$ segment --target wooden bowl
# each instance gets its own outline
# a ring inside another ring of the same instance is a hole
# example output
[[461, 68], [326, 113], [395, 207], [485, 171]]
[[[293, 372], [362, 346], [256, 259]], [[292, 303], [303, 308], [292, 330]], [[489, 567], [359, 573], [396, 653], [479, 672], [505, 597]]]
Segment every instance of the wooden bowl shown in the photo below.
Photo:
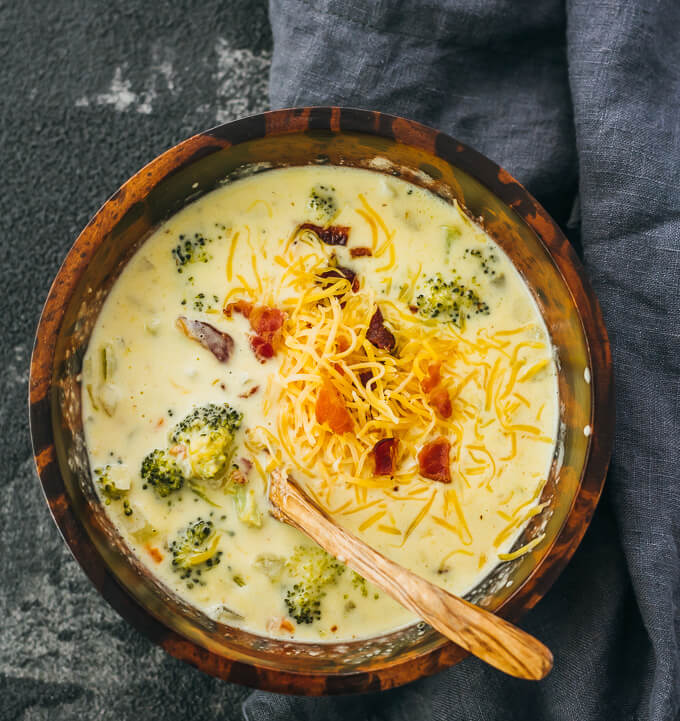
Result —
[[460, 661], [466, 654], [422, 623], [375, 638], [346, 643], [308, 644], [265, 638], [215, 622], [184, 602], [154, 578], [131, 553], [99, 503], [91, 480], [82, 427], [80, 377], [82, 358], [103, 300], [128, 259], [158, 224], [225, 179], [255, 171], [291, 165], [330, 164], [364, 167], [403, 178], [448, 198], [456, 198], [485, 226], [522, 273], [544, 317], [559, 359], [560, 441], [542, 499], [549, 504], [528, 526], [517, 545], [544, 531], [547, 538], [519, 560], [499, 565], [468, 597], [510, 619], [517, 619], [543, 596], [575, 551], [593, 514], [602, 489], [611, 452], [614, 417], [610, 347], [597, 300], [567, 239], [542, 207], [515, 179], [488, 159], [446, 135], [412, 121], [375, 112], [333, 107], [280, 110], [225, 124], [184, 141], [152, 161], [111, 196], [78, 237], [52, 284], [38, 327], [30, 369], [30, 420], [34, 455], [44, 493], [54, 519], [76, 559], [106, 600], [130, 623], [172, 654], [211, 674], [233, 682], [278, 692], [317, 695], [388, 689], [438, 671]]

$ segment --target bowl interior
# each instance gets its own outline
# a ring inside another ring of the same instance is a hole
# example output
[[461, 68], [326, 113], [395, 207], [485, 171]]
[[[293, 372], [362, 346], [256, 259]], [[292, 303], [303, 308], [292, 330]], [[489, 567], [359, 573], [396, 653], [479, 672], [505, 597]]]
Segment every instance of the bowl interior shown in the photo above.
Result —
[[[516, 544], [520, 546], [544, 532], [546, 538], [522, 558], [497, 566], [469, 596], [475, 602], [511, 617], [536, 603], [562, 566], [547, 567], [546, 557], [562, 554], [568, 558], [576, 544], [561, 531], [575, 510], [587, 468], [592, 439], [583, 429], [594, 425], [593, 381], [602, 358], [592, 358], [590, 345], [607, 339], [587, 337], [581, 310], [592, 299], [577, 296], [581, 292], [553, 259], [564, 236], [540, 232], [540, 224], [526, 222], [527, 211], [520, 204], [501, 200], [497, 191], [506, 181], [500, 170], [493, 181], [483, 175], [495, 167], [487, 161], [480, 173], [470, 172], [478, 156], [471, 151], [454, 162], [461, 147], [445, 136], [403, 142], [393, 130], [383, 135], [346, 129], [297, 128], [273, 123], [261, 126], [252, 120], [250, 125], [231, 124], [197, 137], [163, 155], [133, 177], [103, 208], [84, 231], [65, 262], [50, 296], [58, 299], [52, 338], [38, 335], [34, 361], [50, 365], [42, 417], [36, 407], [32, 420], [35, 454], [52, 436], [57, 459], [51, 473], [40, 473], [52, 511], [70, 545], [77, 531], [67, 526], [79, 523], [83, 542], [73, 551], [92, 576], [101, 567], [100, 588], [114, 579], [160, 626], [142, 612], [137, 624], [167, 629], [194, 644], [203, 661], [193, 661], [212, 672], [252, 684], [297, 692], [328, 693], [390, 686], [429, 672], [464, 656], [423, 623], [374, 639], [334, 644], [302, 644], [265, 638], [215, 622], [187, 604], [160, 583], [134, 558], [97, 499], [89, 470], [82, 427], [79, 376], [91, 331], [106, 295], [129, 258], [154, 228], [184, 205], [228, 180], [276, 167], [317, 163], [363, 167], [399, 176], [449, 199], [455, 198], [482, 223], [519, 269], [544, 316], [559, 361], [560, 437], [550, 476], [542, 494], [547, 506], [530, 524]], [[579, 541], [595, 505], [603, 478], [598, 477], [594, 494], [580, 511], [582, 518], [574, 527]], [[324, 678], [322, 687], [301, 687], [290, 681], [298, 673]], [[408, 668], [403, 674], [381, 675], [383, 669]], [[247, 674], [252, 667], [261, 670], [268, 680]], [[68, 514], [59, 511], [59, 502], [68, 506]]]

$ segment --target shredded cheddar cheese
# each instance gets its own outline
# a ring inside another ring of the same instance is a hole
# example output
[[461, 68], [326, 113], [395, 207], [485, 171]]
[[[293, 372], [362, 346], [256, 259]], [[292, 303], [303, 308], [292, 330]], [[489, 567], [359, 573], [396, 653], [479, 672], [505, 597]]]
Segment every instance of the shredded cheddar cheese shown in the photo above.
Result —
[[[497, 564], [531, 552], [531, 564], [548, 544], [538, 544], [550, 511], [540, 511], [558, 485], [555, 440], [560, 412], [557, 366], [539, 308], [505, 252], [460, 206], [374, 166], [380, 171], [315, 165], [239, 173], [164, 222], [131, 257], [104, 302], [83, 361], [82, 417], [95, 488], [130, 547], [163, 583], [211, 619], [255, 633], [308, 642], [370, 637], [415, 622], [410, 612], [351, 573], [340, 574], [310, 615], [301, 616], [288, 603], [306, 572], [297, 561], [320, 553], [300, 530], [268, 515], [270, 482], [275, 471], [289, 476], [329, 518], [382, 554], [452, 593], [463, 595], [479, 585]], [[164, 552], [193, 525], [214, 523], [215, 532], [199, 550], [198, 563], [189, 577]], [[234, 420], [230, 435], [193, 430], [180, 444], [170, 439], [204, 406], [206, 424], [217, 408]], [[185, 479], [183, 490], [167, 498], [155, 484], [144, 482], [154, 461], [167, 460], [171, 481], [175, 463]], [[147, 544], [149, 529], [154, 529], [153, 549]], [[223, 556], [219, 570], [206, 572]]]
[[[473, 543], [458, 489], [492, 489], [506, 466], [518, 453], [518, 441], [549, 441], [538, 426], [513, 421], [519, 409], [531, 405], [520, 389], [547, 365], [548, 359], [535, 360], [529, 353], [545, 349], [544, 344], [521, 338], [532, 325], [494, 331], [482, 327], [475, 338], [465, 337], [453, 325], [422, 318], [409, 308], [421, 274], [422, 264], [408, 274], [408, 282], [401, 287], [397, 298], [377, 297], [375, 291], [364, 283], [353, 293], [350, 280], [338, 274], [324, 281], [324, 274], [334, 267], [334, 252], [307, 229], [297, 229], [288, 238], [272, 261], [281, 271], [275, 282], [258, 271], [256, 253], [250, 253], [253, 284], [237, 273], [238, 287], [228, 293], [224, 304], [240, 298], [277, 307], [286, 313], [280, 362], [267, 384], [263, 403], [267, 411], [276, 414], [272, 430], [260, 426], [251, 431], [270, 455], [267, 471], [278, 466], [288, 467], [306, 479], [315, 479], [315, 497], [329, 512], [360, 515], [359, 531], [374, 527], [379, 532], [400, 536], [403, 546], [428, 514], [434, 523], [451, 532], [464, 547]], [[418, 471], [417, 454], [426, 441], [442, 436], [450, 438], [453, 485], [446, 489], [423, 478]], [[396, 263], [393, 235], [381, 215], [359, 194], [360, 207], [354, 209], [370, 229], [373, 256], [388, 258], [375, 272], [387, 273]], [[337, 433], [326, 422], [318, 422], [317, 405], [321, 388], [330, 388], [352, 420], [352, 431]], [[448, 389], [452, 410], [450, 417], [442, 418], [421, 385], [433, 364], [440, 368], [442, 385]], [[398, 439], [396, 466], [390, 477], [374, 475], [372, 449], [384, 438]], [[396, 337], [397, 353], [376, 347], [367, 337], [370, 319], [379, 306], [387, 328]], [[399, 502], [414, 501], [420, 505], [409, 523], [384, 523], [386, 499]], [[529, 517], [502, 514], [509, 522], [495, 540], [496, 548]], [[334, 500], [338, 488], [354, 488], [354, 496], [337, 507]], [[490, 449], [499, 435], [507, 444], [508, 452], [498, 457]], [[238, 231], [232, 239], [226, 275], [231, 278], [234, 249], [239, 238]], [[436, 498], [442, 498], [444, 516], [430, 514]], [[475, 400], [481, 390], [483, 401], [481, 408]], [[539, 512], [534, 500], [529, 513]], [[249, 243], [250, 228], [244, 228]]]
[[[451, 325], [428, 323], [411, 312], [404, 301], [379, 300], [385, 321], [397, 339], [398, 355], [375, 347], [366, 337], [369, 321], [378, 304], [374, 292], [365, 286], [352, 294], [349, 280], [340, 277], [325, 285], [319, 281], [329, 266], [330, 253], [304, 231], [291, 236], [284, 252], [273, 259], [284, 272], [275, 288], [265, 287], [252, 256], [255, 286], [249, 286], [242, 276], [238, 276], [244, 294], [254, 303], [264, 297], [287, 313], [281, 365], [266, 389], [266, 408], [278, 408], [275, 434], [259, 429], [273, 459], [320, 480], [320, 499], [329, 506], [335, 486], [343, 484], [388, 494], [391, 487], [418, 484], [408, 492], [409, 499], [427, 489], [427, 483], [417, 474], [416, 455], [425, 440], [443, 435], [454, 437], [457, 477], [468, 487], [472, 487], [471, 477], [480, 477], [475, 486], [489, 486], [498, 475], [498, 461], [512, 460], [517, 452], [517, 433], [542, 439], [539, 428], [525, 424], [513, 425], [512, 418], [520, 402], [528, 403], [515, 387], [532, 377], [541, 360], [520, 376], [525, 361], [519, 355], [526, 348], [543, 348], [543, 344], [526, 341], [512, 344], [520, 329], [500, 331], [492, 337], [480, 330], [476, 344], [464, 339]], [[316, 420], [315, 405], [321, 385], [329, 382], [354, 420], [355, 432], [338, 434]], [[454, 413], [450, 419], [440, 418], [420, 386], [430, 364], [441, 364], [445, 383], [452, 390]], [[387, 437], [399, 439], [398, 463], [393, 477], [374, 477], [370, 455], [375, 443]], [[464, 544], [471, 541], [458, 498], [449, 499], [448, 491], [445, 497], [455, 510], [457, 525], [433, 516], [434, 522], [456, 532]], [[484, 443], [485, 431], [497, 428], [510, 440], [510, 454], [496, 459]], [[377, 237], [378, 227], [385, 235], [388, 250], [391, 246], [389, 230], [374, 209], [362, 199], [363, 209], [357, 209]], [[396, 529], [405, 543], [427, 513], [440, 489], [435, 489], [406, 528]], [[481, 378], [486, 401], [482, 412], [465, 398], [465, 386]], [[369, 528], [385, 515], [381, 510], [366, 516], [359, 529]], [[357, 504], [342, 512], [363, 513], [377, 503]], [[421, 268], [413, 274], [405, 298], [412, 296]], [[465, 420], [474, 420], [473, 438], [465, 432]], [[462, 465], [462, 458], [470, 459], [473, 465]], [[506, 402], [512, 394], [519, 402]], [[404, 495], [389, 494], [400, 501]]]

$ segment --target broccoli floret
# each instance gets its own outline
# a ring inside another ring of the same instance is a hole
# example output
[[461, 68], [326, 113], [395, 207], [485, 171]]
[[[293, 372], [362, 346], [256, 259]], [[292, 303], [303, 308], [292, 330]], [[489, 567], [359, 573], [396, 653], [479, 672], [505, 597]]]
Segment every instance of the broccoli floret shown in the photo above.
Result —
[[415, 301], [419, 314], [427, 318], [437, 318], [450, 321], [459, 327], [463, 326], [466, 318], [470, 318], [473, 315], [488, 315], [490, 310], [488, 304], [482, 300], [476, 291], [462, 283], [460, 277], [456, 276], [446, 283], [441, 274], [437, 274], [427, 279], [426, 278], [424, 291], [417, 296]]
[[207, 263], [211, 257], [206, 248], [207, 244], [212, 241], [199, 233], [195, 233], [193, 237], [179, 236], [179, 242], [172, 250], [172, 255], [176, 262], [178, 273], [182, 273], [185, 266], [189, 264], [198, 262]]
[[318, 547], [306, 546], [297, 546], [293, 554], [286, 562], [286, 569], [291, 578], [292, 585], [287, 588], [284, 600], [289, 614], [298, 624], [310, 624], [321, 618], [321, 600], [325, 596], [327, 587], [335, 584], [347, 567]]
[[141, 477], [144, 484], [152, 486], [157, 495], [165, 497], [182, 488], [186, 479], [180, 466], [166, 450], [156, 449], [147, 455], [142, 462], [141, 471]]
[[94, 475], [106, 505], [109, 505], [111, 501], [117, 501], [122, 499], [126, 496], [130, 489], [130, 480], [127, 471], [127, 467], [121, 464], [113, 465], [108, 464], [94, 469]]
[[319, 185], [312, 188], [307, 205], [313, 220], [323, 225], [330, 223], [337, 214], [338, 210], [337, 202], [334, 194], [335, 188], [323, 185]]
[[234, 447], [234, 436], [241, 424], [242, 414], [226, 404], [207, 404], [207, 405], [196, 408], [176, 426], [170, 436], [170, 443], [186, 445], [188, 458], [194, 477], [201, 480], [211, 480], [222, 478], [229, 466]]
[[222, 552], [218, 550], [220, 535], [216, 532], [212, 521], [199, 518], [185, 528], [169, 545], [169, 549], [172, 555], [172, 568], [179, 573], [181, 578], [187, 581], [187, 587], [192, 588], [194, 584], [205, 585], [201, 578], [202, 572], [215, 567], [220, 563]]

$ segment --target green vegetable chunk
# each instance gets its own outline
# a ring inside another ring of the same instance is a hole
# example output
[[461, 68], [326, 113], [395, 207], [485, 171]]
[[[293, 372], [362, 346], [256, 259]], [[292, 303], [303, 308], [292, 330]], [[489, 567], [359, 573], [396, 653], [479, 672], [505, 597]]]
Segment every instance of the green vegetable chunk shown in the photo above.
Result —
[[94, 475], [106, 505], [110, 504], [111, 501], [117, 501], [122, 499], [126, 496], [130, 489], [130, 481], [126, 466], [120, 464], [116, 465], [107, 465], [94, 469]]
[[339, 210], [334, 192], [336, 188], [322, 185], [317, 185], [311, 190], [307, 206], [310, 215], [313, 220], [323, 225], [330, 223], [337, 214]]
[[455, 276], [448, 282], [444, 280], [440, 273], [426, 279], [424, 289], [416, 298], [415, 304], [420, 315], [427, 318], [436, 318], [446, 321], [450, 321], [459, 327], [463, 327], [466, 319], [476, 315], [488, 315], [490, 311], [488, 304], [480, 298], [477, 291], [463, 284], [459, 276]]
[[327, 588], [335, 584], [346, 569], [344, 565], [317, 546], [305, 546], [301, 545], [296, 547], [294, 553], [286, 562], [286, 569], [290, 577], [292, 585], [287, 586], [284, 601], [290, 616], [299, 624], [310, 624], [321, 618], [321, 602], [326, 593]]
[[261, 528], [263, 518], [262, 513], [258, 507], [254, 491], [246, 486], [242, 485], [235, 488], [233, 492], [234, 502], [239, 520], [247, 525], [257, 528]]
[[208, 481], [224, 478], [234, 451], [234, 437], [242, 421], [242, 414], [226, 404], [217, 405], [212, 403], [194, 409], [174, 428], [169, 439], [171, 444], [180, 444], [186, 446], [193, 478]]
[[363, 597], [368, 597], [368, 592], [367, 581], [363, 577], [356, 573], [357, 572], [352, 571], [352, 583], [353, 587], [359, 591]]
[[206, 246], [212, 241], [199, 233], [195, 233], [191, 238], [184, 235], [179, 236], [179, 242], [172, 251], [172, 255], [176, 263], [178, 273], [182, 273], [185, 266], [194, 263], [206, 263], [210, 260], [211, 256], [208, 252]]
[[186, 479], [180, 466], [166, 450], [156, 449], [147, 455], [142, 462], [141, 471], [142, 481], [152, 487], [158, 496], [165, 497], [182, 488]]
[[218, 550], [220, 535], [216, 532], [212, 521], [199, 518], [187, 526], [169, 545], [169, 549], [172, 555], [172, 565], [174, 570], [180, 573], [180, 578], [187, 580], [187, 587], [192, 588], [194, 584], [205, 585], [201, 578], [202, 573], [214, 567], [220, 563], [222, 552]]

